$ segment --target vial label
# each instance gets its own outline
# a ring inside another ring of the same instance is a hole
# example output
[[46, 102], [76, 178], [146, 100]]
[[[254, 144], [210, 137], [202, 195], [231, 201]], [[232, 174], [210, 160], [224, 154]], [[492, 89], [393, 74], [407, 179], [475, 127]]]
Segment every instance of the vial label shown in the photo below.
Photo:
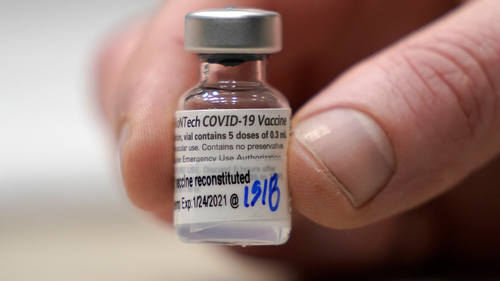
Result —
[[175, 152], [175, 224], [270, 219], [290, 219], [290, 204], [287, 177], [287, 157], [288, 141], [290, 137], [291, 109], [245, 109], [176, 111]]

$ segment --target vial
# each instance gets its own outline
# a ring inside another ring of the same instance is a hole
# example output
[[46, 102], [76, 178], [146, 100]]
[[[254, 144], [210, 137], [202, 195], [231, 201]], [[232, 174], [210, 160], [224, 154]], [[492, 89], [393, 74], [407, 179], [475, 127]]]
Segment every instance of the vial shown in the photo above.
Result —
[[284, 96], [266, 83], [266, 67], [268, 55], [280, 51], [282, 47], [281, 18], [279, 14], [269, 11], [250, 9], [238, 9], [231, 7], [225, 9], [200, 11], [187, 14], [185, 21], [185, 49], [199, 55], [200, 84], [181, 96], [176, 114], [175, 149], [175, 197], [174, 222], [178, 236], [182, 242], [249, 246], [254, 245], [278, 245], [288, 241], [291, 226], [290, 201], [287, 178], [287, 152], [290, 135], [291, 111], [289, 104]]

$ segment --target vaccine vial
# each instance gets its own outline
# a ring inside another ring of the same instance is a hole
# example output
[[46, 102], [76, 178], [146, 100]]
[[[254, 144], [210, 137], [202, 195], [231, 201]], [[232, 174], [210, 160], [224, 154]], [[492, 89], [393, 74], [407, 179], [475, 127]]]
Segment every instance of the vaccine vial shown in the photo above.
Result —
[[246, 246], [253, 245], [278, 245], [288, 240], [291, 227], [290, 201], [287, 178], [287, 152], [290, 135], [291, 115], [289, 104], [284, 96], [266, 83], [266, 67], [268, 55], [280, 51], [282, 47], [281, 18], [277, 13], [261, 10], [227, 8], [216, 10], [198, 11], [187, 15], [185, 21], [185, 49], [199, 55], [200, 84], [183, 95], [180, 100], [176, 114], [175, 149], [175, 199], [174, 222], [179, 239], [188, 243], [205, 243]]

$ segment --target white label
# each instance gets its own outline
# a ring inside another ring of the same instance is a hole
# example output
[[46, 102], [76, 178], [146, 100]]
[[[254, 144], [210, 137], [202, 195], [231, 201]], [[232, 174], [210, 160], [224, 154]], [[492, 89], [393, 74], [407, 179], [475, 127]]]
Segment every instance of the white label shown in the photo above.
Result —
[[224, 110], [196, 110], [176, 112], [175, 149], [175, 224], [245, 220], [274, 219], [288, 219], [290, 215], [290, 206], [287, 176], [287, 159], [288, 141], [290, 137], [291, 113], [290, 109], [238, 109]]

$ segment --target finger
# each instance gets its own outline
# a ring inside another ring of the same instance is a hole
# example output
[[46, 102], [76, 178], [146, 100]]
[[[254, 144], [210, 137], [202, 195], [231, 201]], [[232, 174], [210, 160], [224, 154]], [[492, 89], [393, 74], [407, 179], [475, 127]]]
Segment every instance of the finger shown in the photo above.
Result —
[[152, 212], [165, 220], [171, 220], [173, 207], [173, 165], [174, 161], [173, 148], [174, 114], [181, 94], [194, 85], [198, 77], [197, 60], [196, 56], [185, 51], [183, 46], [184, 28], [184, 18], [187, 13], [196, 10], [225, 7], [232, 3], [227, 0], [213, 1], [170, 1], [165, 4], [147, 26], [136, 49], [126, 64], [125, 70], [120, 76], [111, 109], [115, 127], [120, 138], [121, 167], [124, 184], [131, 201], [140, 208]]
[[488, 161], [500, 150], [499, 86], [500, 82], [500, 28], [497, 19], [500, 9], [500, 2], [484, 0], [468, 3], [447, 17], [401, 41], [396, 45], [358, 65], [328, 87], [300, 111], [294, 118], [294, 138], [290, 144], [289, 170], [292, 195], [296, 208], [311, 219], [324, 225], [337, 228], [346, 228], [364, 225], [412, 208], [441, 194]]

